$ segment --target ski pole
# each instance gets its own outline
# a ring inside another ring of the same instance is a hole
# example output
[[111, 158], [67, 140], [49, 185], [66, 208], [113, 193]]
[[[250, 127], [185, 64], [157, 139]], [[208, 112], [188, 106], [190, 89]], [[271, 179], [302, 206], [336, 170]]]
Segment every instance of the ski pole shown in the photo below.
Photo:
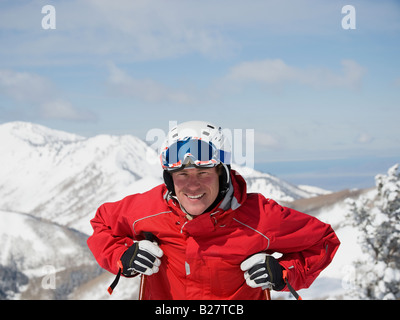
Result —
[[[139, 291], [139, 300], [143, 300], [144, 298], [143, 299], [144, 290], [147, 278], [147, 276], [143, 274], [141, 276]], [[145, 239], [146, 240], [153, 242], [156, 242], [155, 238], [157, 238], [150, 232], [143, 232]]]
[[262, 290], [264, 291], [266, 301], [267, 300], [272, 300], [271, 297], [270, 290], [272, 289], [272, 285], [270, 283], [264, 286], [262, 286]]
[[265, 289], [264, 290], [265, 295], [266, 299], [267, 300], [272, 300], [270, 292], [270, 290], [271, 289], [267, 288]]

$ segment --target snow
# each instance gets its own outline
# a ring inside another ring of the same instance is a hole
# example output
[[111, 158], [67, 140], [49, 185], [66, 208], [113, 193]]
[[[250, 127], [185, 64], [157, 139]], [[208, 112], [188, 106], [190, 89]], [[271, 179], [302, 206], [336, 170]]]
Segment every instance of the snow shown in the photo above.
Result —
[[298, 188], [307, 192], [314, 195], [324, 195], [332, 193], [332, 191], [326, 190], [319, 187], [306, 185], [297, 185]]
[[[119, 136], [103, 135], [87, 138], [29, 123], [19, 122], [12, 122], [0, 126], [0, 160], [5, 165], [0, 166], [0, 208], [11, 211], [28, 213], [44, 219], [75, 228], [87, 234], [91, 233], [91, 228], [88, 222], [99, 205], [105, 202], [118, 200], [132, 193], [142, 192], [162, 183], [162, 174], [157, 153], [144, 142], [137, 138], [129, 135]], [[289, 201], [313, 195], [273, 176], [252, 170], [248, 175], [249, 191], [257, 191], [275, 199]], [[234, 167], [240, 171], [247, 170], [240, 167]]]
[[265, 173], [246, 167], [241, 167], [234, 164], [231, 167], [243, 176], [247, 183], [247, 192], [257, 192], [263, 194], [265, 197], [281, 201], [289, 202], [298, 199], [311, 197], [317, 195], [313, 192], [317, 189], [315, 189], [312, 191], [304, 190], [298, 187], [276, 177], [267, 173]]
[[349, 216], [352, 225], [362, 232], [360, 239], [364, 255], [357, 263], [358, 271], [355, 276], [359, 289], [356, 294], [361, 298], [370, 299], [400, 299], [400, 282], [396, 274], [400, 268], [399, 242], [400, 238], [400, 176], [397, 172], [399, 166], [397, 164], [389, 169], [387, 175], [380, 175], [376, 176], [376, 192], [374, 197], [367, 198], [362, 197], [356, 201], [350, 202], [351, 208]]
[[29, 213], [41, 218], [77, 228], [81, 231], [90, 233], [90, 225], [84, 225], [81, 220], [88, 220], [88, 216], [93, 214], [98, 206], [104, 202], [117, 200], [128, 194], [152, 183], [156, 185], [162, 182], [159, 165], [148, 163], [146, 158], [150, 155], [156, 158], [156, 153], [147, 146], [143, 141], [131, 136], [113, 136], [101, 135], [91, 138], [85, 138], [26, 123], [17, 122], [0, 126], [0, 151], [2, 163], [7, 164], [0, 167], [0, 178], [2, 182], [0, 189], [0, 207], [6, 210]]
[[[0, 228], [0, 237], [2, 245], [0, 260], [0, 265], [10, 265], [25, 273], [41, 268], [44, 265], [49, 264], [63, 268], [72, 262], [66, 262], [72, 258], [76, 259], [76, 266], [84, 263], [87, 259], [83, 253], [80, 243], [75, 240], [73, 235], [61, 227], [51, 223], [47, 223], [36, 218], [19, 213], [2, 211], [1, 209], [0, 214], [0, 218], [2, 222]], [[53, 259], [56, 256], [60, 257], [57, 261]], [[65, 264], [59, 264], [61, 260]]]
[[[113, 275], [100, 272], [91, 254], [86, 247], [85, 240], [92, 230], [89, 222], [99, 205], [105, 202], [119, 200], [127, 195], [146, 191], [162, 182], [157, 153], [144, 142], [130, 135], [121, 136], [101, 135], [89, 138], [51, 129], [31, 123], [13, 122], [0, 125], [0, 231], [1, 250], [0, 255], [0, 273], [2, 266], [12, 266], [29, 277], [31, 284], [43, 275], [45, 266], [52, 266], [57, 274], [66, 274], [78, 266], [90, 277], [83, 279], [80, 286], [68, 289], [65, 294], [71, 299], [136, 299], [139, 285], [139, 277], [132, 279], [123, 279], [111, 297], [105, 289], [113, 280]], [[344, 299], [353, 298], [355, 268], [353, 263], [364, 256], [358, 240], [361, 236], [360, 231], [348, 223], [349, 204], [344, 198], [332, 204], [323, 206], [316, 216], [321, 220], [332, 225], [341, 243], [333, 262], [324, 270], [310, 288], [299, 291], [304, 299]], [[326, 190], [310, 186], [295, 186], [269, 174], [233, 165], [234, 169], [243, 175], [248, 184], [248, 192], [259, 192], [270, 198], [287, 203], [291, 201], [331, 193]], [[385, 268], [383, 282], [399, 281], [400, 271], [394, 268]], [[398, 185], [389, 184], [381, 191], [388, 194], [388, 201], [395, 199]], [[377, 209], [372, 225], [380, 225], [389, 218]], [[290, 294], [272, 292], [272, 298], [291, 299]], [[372, 201], [377, 195], [377, 190], [373, 189], [362, 196]], [[28, 292], [31, 288], [29, 283], [12, 297], [24, 298], [23, 289]], [[49, 298], [48, 293], [41, 292], [39, 296]], [[65, 283], [71, 282], [66, 275]]]

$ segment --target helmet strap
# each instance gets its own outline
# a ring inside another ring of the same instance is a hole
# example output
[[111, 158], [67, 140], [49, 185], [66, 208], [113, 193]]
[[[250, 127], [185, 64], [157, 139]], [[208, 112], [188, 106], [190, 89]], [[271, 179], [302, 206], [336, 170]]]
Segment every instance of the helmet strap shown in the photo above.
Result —
[[164, 182], [168, 190], [171, 194], [171, 195], [175, 195], [175, 192], [173, 180], [171, 173], [166, 170], [163, 170], [163, 176]]

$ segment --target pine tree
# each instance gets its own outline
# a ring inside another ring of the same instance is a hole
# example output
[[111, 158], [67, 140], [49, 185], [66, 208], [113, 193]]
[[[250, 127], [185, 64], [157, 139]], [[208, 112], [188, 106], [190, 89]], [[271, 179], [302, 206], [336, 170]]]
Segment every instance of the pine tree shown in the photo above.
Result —
[[389, 169], [387, 175], [377, 175], [375, 179], [376, 183], [376, 197], [373, 199], [361, 198], [356, 201], [349, 201], [350, 207], [350, 212], [348, 216], [353, 226], [359, 229], [362, 235], [359, 240], [361, 244], [364, 256], [355, 263], [356, 275], [354, 292], [359, 298], [366, 299], [400, 299], [400, 175], [398, 172], [399, 165], [397, 164]]

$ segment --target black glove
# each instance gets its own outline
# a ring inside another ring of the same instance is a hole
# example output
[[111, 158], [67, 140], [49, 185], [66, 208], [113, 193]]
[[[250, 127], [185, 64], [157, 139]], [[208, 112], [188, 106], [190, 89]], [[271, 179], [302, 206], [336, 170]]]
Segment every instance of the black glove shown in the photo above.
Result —
[[123, 268], [122, 273], [124, 276], [129, 277], [137, 275], [139, 273], [147, 275], [151, 275], [158, 272], [161, 262], [159, 258], [163, 257], [163, 252], [156, 243], [146, 240], [135, 242], [132, 246], [125, 251], [120, 260]]
[[271, 287], [271, 285], [274, 290], [278, 291], [282, 290], [285, 286], [285, 282], [283, 278], [283, 268], [275, 258], [265, 253], [258, 253], [248, 258], [242, 262], [241, 266], [241, 270], [245, 272], [244, 277], [246, 281], [247, 285], [253, 288], [262, 287], [263, 289]]

